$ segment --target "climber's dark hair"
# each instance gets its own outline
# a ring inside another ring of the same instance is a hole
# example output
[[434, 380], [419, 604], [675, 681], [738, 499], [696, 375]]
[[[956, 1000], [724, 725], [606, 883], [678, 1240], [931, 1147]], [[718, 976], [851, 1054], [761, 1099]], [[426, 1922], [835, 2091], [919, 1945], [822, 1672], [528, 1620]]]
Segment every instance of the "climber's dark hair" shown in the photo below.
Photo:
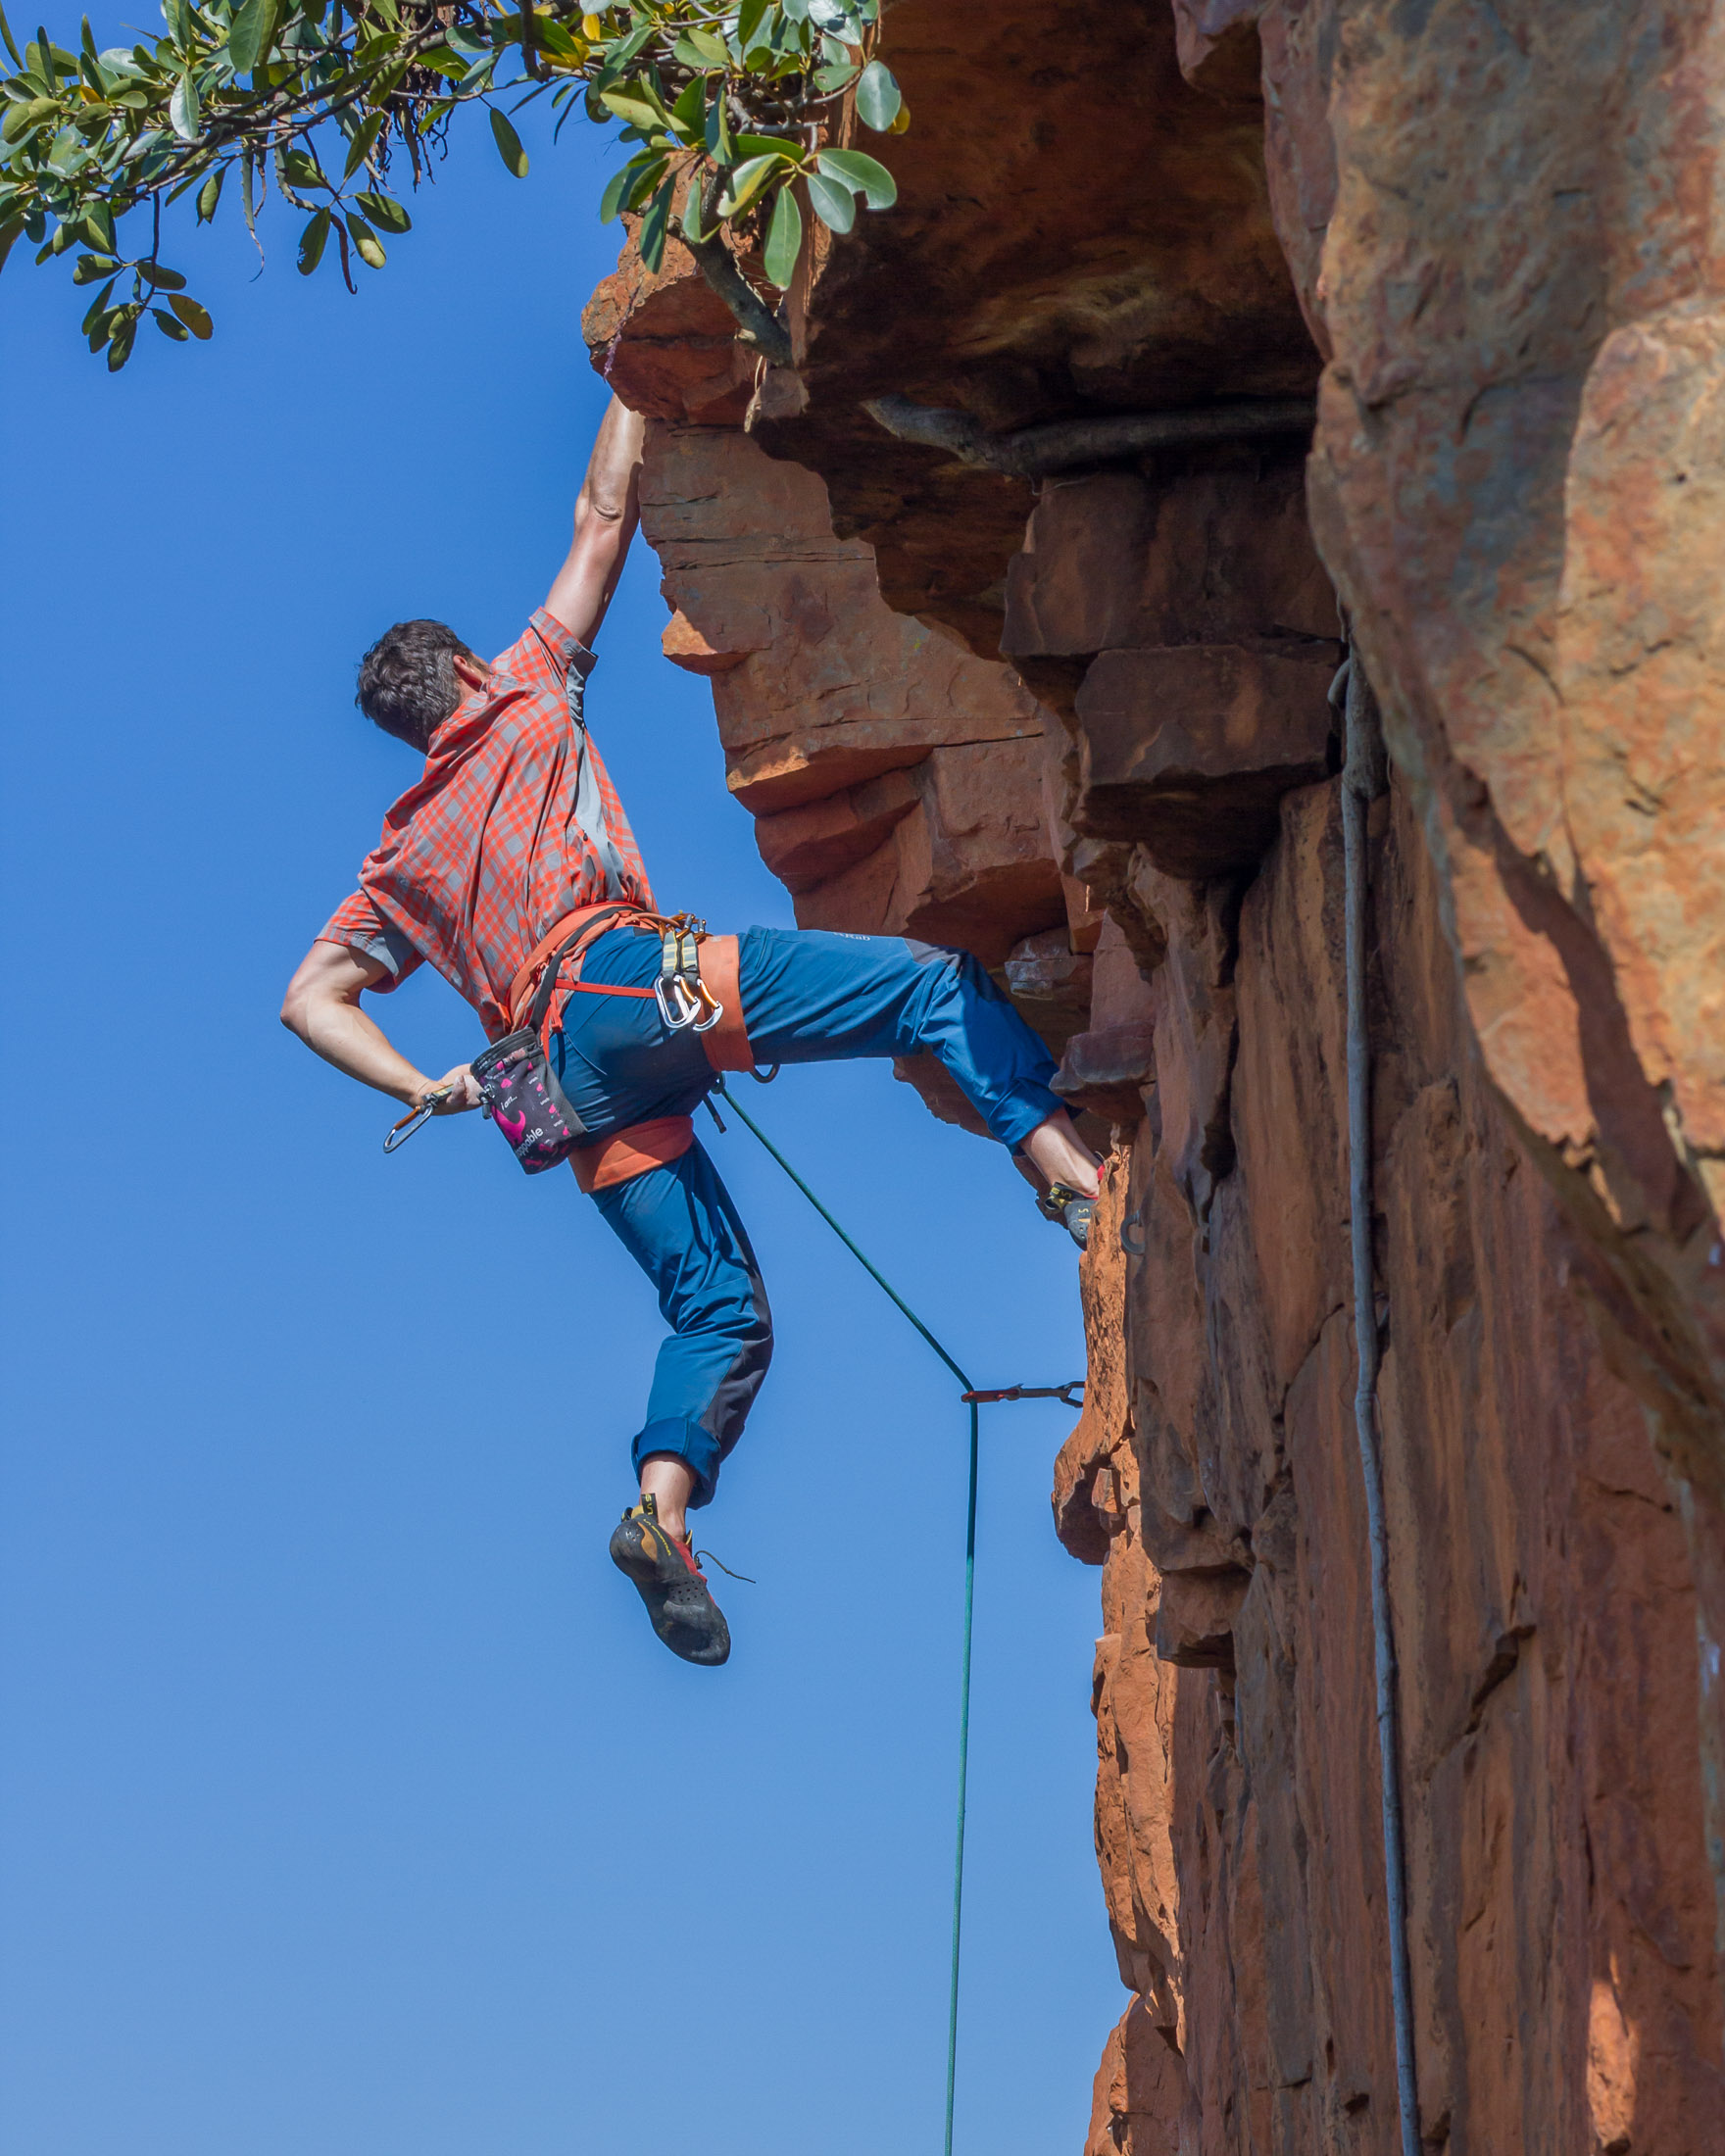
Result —
[[424, 754], [433, 729], [454, 711], [466, 693], [452, 663], [456, 654], [473, 658], [468, 646], [446, 624], [429, 618], [396, 623], [366, 653], [359, 666], [356, 702], [367, 717], [383, 730]]

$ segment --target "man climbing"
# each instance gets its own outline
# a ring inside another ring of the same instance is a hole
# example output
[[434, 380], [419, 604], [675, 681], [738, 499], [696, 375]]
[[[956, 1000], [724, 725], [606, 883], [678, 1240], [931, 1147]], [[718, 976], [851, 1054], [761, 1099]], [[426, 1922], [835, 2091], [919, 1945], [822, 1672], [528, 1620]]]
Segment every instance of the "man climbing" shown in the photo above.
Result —
[[640, 1591], [659, 1638], [684, 1660], [715, 1666], [729, 1655], [729, 1632], [696, 1561], [684, 1515], [709, 1501], [768, 1365], [772, 1330], [764, 1285], [745, 1230], [689, 1118], [724, 1068], [934, 1053], [1041, 1190], [1040, 1208], [1084, 1245], [1099, 1169], [1051, 1086], [1053, 1060], [971, 956], [904, 940], [764, 929], [701, 942], [659, 917], [632, 832], [583, 721], [583, 687], [637, 520], [642, 421], [614, 400], [601, 426], [578, 498], [570, 553], [521, 637], [488, 666], [445, 624], [422, 619], [393, 626], [361, 661], [357, 701], [369, 718], [424, 757], [423, 776], [387, 811], [379, 844], [292, 978], [281, 1020], [335, 1067], [410, 1107], [443, 1115], [486, 1105], [517, 1144], [485, 1057], [430, 1080], [397, 1052], [361, 1003], [365, 991], [387, 992], [426, 959], [475, 1007], [491, 1042], [529, 1043], [550, 1066], [539, 1095], [567, 1109], [576, 1178], [655, 1286], [671, 1334], [659, 1352], [645, 1423], [632, 1446], [640, 1494], [611, 1538], [611, 1556]]

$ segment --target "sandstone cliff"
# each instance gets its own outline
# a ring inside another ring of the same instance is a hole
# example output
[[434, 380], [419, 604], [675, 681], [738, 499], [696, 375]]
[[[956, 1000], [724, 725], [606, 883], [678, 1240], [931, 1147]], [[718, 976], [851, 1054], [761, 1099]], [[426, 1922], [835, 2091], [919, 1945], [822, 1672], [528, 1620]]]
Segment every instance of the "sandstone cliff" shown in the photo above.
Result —
[[[675, 246], [656, 278], [630, 255], [587, 310], [595, 363], [654, 419], [643, 520], [664, 565], [669, 658], [710, 677], [732, 787], [805, 923], [923, 935], [976, 951], [1062, 1055], [1060, 1085], [1111, 1148], [1107, 1200], [1082, 1279], [1092, 1386], [1056, 1471], [1056, 1523], [1073, 1555], [1102, 1567], [1096, 1841], [1129, 2008], [1104, 2049], [1088, 2154], [1396, 2147], [1364, 1523], [1354, 1432], [1336, 727], [1328, 698], [1347, 615], [1384, 705], [1393, 774], [1371, 824], [1375, 1268], [1403, 1728], [1422, 2134], [1463, 2152], [1715, 2149], [1725, 2096], [1720, 1942], [1725, 1321], [1725, 659], [1719, 580], [1724, 305], [1716, 150], [1725, 10], [1701, 0], [1155, 0], [1120, 9], [899, 0], [886, 38], [915, 124], [893, 148], [902, 205], [810, 260], [791, 300], [799, 368], [761, 378]], [[968, 413], [995, 436], [1076, 416], [1215, 406], [1316, 392], [1316, 431], [1078, 464], [1032, 486], [887, 435], [862, 407], [886, 395]], [[937, 1071], [912, 1070], [937, 1113], [968, 1115]]]

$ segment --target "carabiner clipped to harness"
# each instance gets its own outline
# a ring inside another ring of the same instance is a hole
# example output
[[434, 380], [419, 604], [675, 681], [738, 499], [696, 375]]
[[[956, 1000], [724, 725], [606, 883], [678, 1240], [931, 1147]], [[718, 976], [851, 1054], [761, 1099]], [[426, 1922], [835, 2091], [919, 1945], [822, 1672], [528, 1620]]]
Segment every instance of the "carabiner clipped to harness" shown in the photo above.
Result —
[[395, 1152], [450, 1097], [453, 1088], [445, 1086], [433, 1090], [422, 1097], [419, 1103], [393, 1125], [383, 1141], [383, 1150], [386, 1154]]
[[705, 921], [686, 914], [677, 914], [663, 931], [663, 967], [654, 989], [661, 1016], [668, 1031], [689, 1030], [701, 1035], [711, 1030], [723, 1017], [723, 1006], [701, 980], [698, 947], [707, 934]]

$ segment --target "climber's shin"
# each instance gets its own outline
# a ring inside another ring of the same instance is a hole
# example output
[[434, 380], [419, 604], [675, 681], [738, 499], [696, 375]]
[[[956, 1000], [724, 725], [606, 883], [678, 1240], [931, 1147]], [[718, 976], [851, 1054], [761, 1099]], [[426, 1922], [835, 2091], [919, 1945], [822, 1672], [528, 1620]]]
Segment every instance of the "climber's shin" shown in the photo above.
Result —
[[694, 1507], [711, 1501], [723, 1458], [736, 1443], [770, 1360], [773, 1334], [765, 1291], [746, 1233], [708, 1154], [698, 1143], [678, 1158], [594, 1195], [601, 1212], [655, 1285], [662, 1312], [673, 1331], [659, 1351], [645, 1425], [633, 1443], [635, 1468], [651, 1454], [670, 1454], [684, 1459], [695, 1478]]

